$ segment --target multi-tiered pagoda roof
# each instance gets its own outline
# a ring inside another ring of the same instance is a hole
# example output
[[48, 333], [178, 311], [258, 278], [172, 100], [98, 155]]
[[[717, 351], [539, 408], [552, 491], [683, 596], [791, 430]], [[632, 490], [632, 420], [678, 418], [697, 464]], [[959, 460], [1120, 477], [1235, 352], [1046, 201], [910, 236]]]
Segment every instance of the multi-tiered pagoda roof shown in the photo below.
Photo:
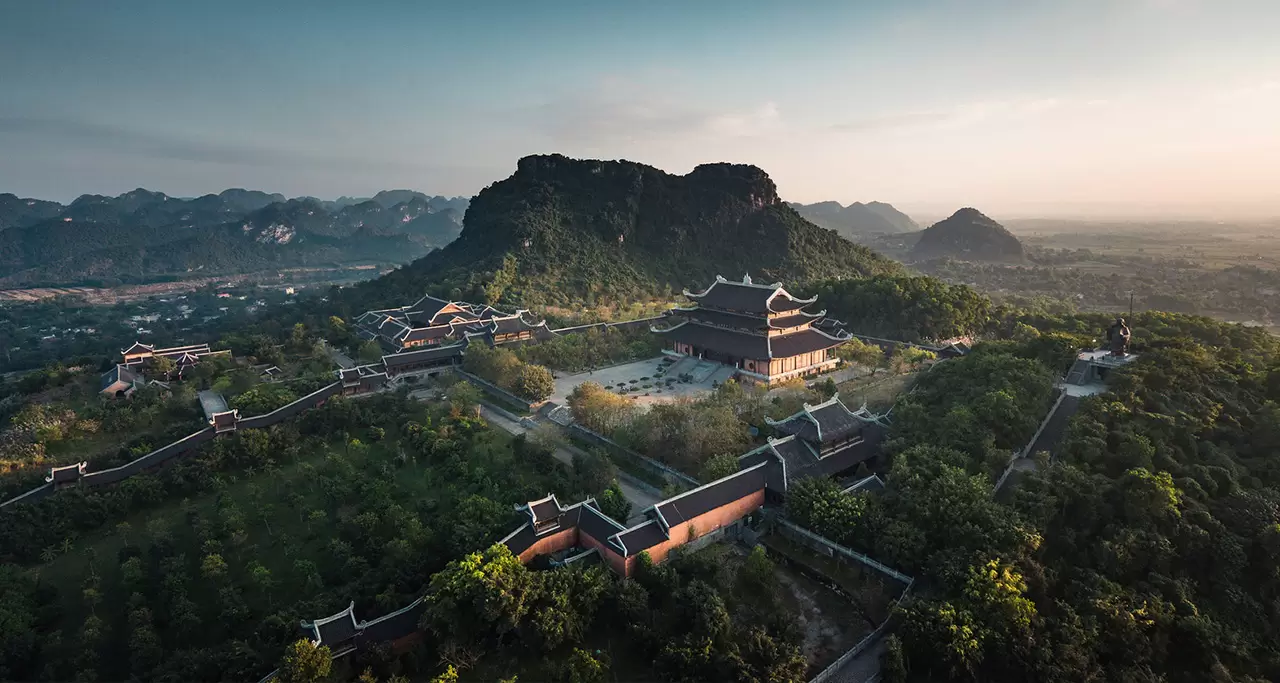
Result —
[[838, 321], [826, 318], [826, 310], [810, 311], [806, 309], [816, 302], [816, 297], [805, 299], [791, 294], [780, 283], [756, 284], [747, 275], [740, 281], [733, 281], [717, 276], [716, 281], [701, 293], [683, 292], [693, 305], [673, 309], [672, 314], [684, 320], [667, 328], [653, 330], [672, 342], [714, 352], [734, 360], [747, 359], [758, 361], [792, 357], [836, 347], [851, 338]]

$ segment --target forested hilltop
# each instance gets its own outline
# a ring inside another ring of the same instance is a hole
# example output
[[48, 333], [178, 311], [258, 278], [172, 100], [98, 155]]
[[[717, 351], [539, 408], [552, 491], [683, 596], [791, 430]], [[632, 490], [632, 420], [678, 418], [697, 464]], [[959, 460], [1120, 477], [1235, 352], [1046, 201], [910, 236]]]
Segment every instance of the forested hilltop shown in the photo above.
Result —
[[761, 282], [783, 281], [793, 285], [825, 278], [894, 274], [902, 271], [896, 263], [806, 221], [779, 199], [774, 182], [756, 166], [707, 163], [680, 177], [635, 162], [580, 160], [551, 155], [521, 158], [515, 174], [482, 190], [471, 202], [460, 237], [452, 244], [359, 289], [366, 298], [388, 303], [419, 297], [424, 286], [446, 297], [488, 302], [508, 301], [526, 305], [620, 301], [679, 293], [681, 289], [712, 281], [716, 274], [740, 277], [745, 271]]
[[453, 240], [460, 230], [466, 199], [435, 197], [404, 190], [382, 192], [369, 199], [328, 202], [306, 197], [287, 200], [281, 195], [238, 189], [192, 198], [178, 198], [140, 188], [117, 196], [85, 195], [66, 205], [0, 194], [0, 287], [77, 284], [114, 285], [123, 282], [148, 282], [167, 277], [235, 274], [282, 267], [319, 267], [355, 263], [401, 264]]

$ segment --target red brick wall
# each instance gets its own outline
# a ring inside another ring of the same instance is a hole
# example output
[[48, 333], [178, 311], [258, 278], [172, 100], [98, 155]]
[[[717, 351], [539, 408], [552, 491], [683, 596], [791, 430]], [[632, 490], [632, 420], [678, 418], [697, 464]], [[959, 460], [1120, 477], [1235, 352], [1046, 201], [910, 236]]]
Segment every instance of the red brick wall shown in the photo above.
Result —
[[578, 542], [577, 528], [571, 527], [556, 532], [539, 539], [527, 549], [519, 555], [519, 559], [523, 564], [540, 555], [553, 553], [573, 547]]
[[596, 548], [604, 561], [610, 568], [614, 572], [621, 575], [626, 575], [627, 566], [626, 559], [602, 541], [597, 540], [588, 534], [580, 532], [578, 540], [580, 546], [587, 549]]
[[[763, 506], [766, 493], [763, 488], [738, 500], [705, 513], [685, 523], [672, 527], [669, 534], [670, 539], [646, 550], [655, 564], [664, 561], [671, 551], [689, 541], [689, 527], [693, 527], [699, 537], [733, 523]], [[625, 575], [629, 576], [634, 569], [637, 556], [633, 556], [626, 559]]]

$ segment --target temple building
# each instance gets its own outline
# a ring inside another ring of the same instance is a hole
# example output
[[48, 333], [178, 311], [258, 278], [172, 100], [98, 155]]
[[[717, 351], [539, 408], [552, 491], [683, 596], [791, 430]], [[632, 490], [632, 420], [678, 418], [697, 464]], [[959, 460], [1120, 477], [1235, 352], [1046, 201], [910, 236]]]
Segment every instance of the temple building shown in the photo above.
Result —
[[112, 397], [121, 398], [131, 396], [136, 389], [146, 384], [145, 378], [125, 364], [118, 364], [102, 375], [100, 389], [100, 393]]
[[300, 624], [303, 631], [315, 645], [328, 647], [335, 659], [360, 648], [386, 643], [390, 645], [393, 652], [401, 652], [422, 637], [418, 625], [426, 606], [421, 598], [403, 608], [369, 621], [357, 621], [355, 615], [355, 603], [351, 602], [346, 609], [333, 615]]
[[738, 282], [718, 276], [714, 282], [702, 293], [683, 292], [694, 304], [672, 310], [671, 315], [682, 320], [663, 329], [653, 328], [653, 332], [668, 340], [674, 353], [719, 362], [736, 368], [738, 377], [749, 382], [767, 384], [828, 371], [838, 363], [833, 350], [851, 338], [840, 322], [825, 317], [827, 311], [810, 312], [806, 310], [817, 298], [801, 299], [790, 294], [778, 283], [767, 285], [755, 284], [748, 275]]
[[792, 483], [811, 477], [836, 477], [850, 472], [859, 465], [876, 457], [887, 426], [886, 417], [873, 415], [864, 408], [851, 412], [835, 394], [831, 399], [816, 405], [804, 404], [800, 411], [782, 420], [765, 419], [782, 436], [768, 438], [765, 445], [740, 456], [740, 466], [745, 467], [768, 460], [780, 462], [780, 479], [771, 483], [774, 490], [783, 495]]
[[121, 352], [123, 357], [123, 364], [131, 367], [144, 366], [158, 358], [167, 358], [175, 362], [179, 369], [196, 364], [204, 357], [211, 356], [230, 355], [230, 350], [211, 350], [208, 343], [166, 348], [157, 348], [136, 341], [132, 346]]
[[411, 305], [393, 309], [367, 311], [356, 319], [357, 331], [363, 339], [377, 341], [390, 355], [430, 347], [453, 347], [469, 339], [479, 338], [492, 345], [546, 338], [552, 335], [544, 322], [533, 323], [525, 319], [526, 310], [518, 310], [514, 313], [505, 313], [488, 306], [443, 300], [428, 295]]
[[221, 394], [210, 390], [198, 391], [198, 399], [208, 424], [214, 428], [216, 434], [220, 434], [235, 431], [240, 418], [237, 410], [231, 408]]
[[[674, 549], [700, 539], [734, 535], [742, 524], [742, 520], [768, 503], [782, 500], [790, 484], [808, 477], [837, 477], [876, 457], [887, 426], [887, 416], [870, 414], [866, 409], [851, 412], [837, 396], [819, 405], [807, 406], [789, 418], [768, 423], [783, 436], [741, 456], [737, 472], [662, 501], [642, 511], [643, 520], [627, 528], [601, 513], [593, 498], [565, 507], [552, 494], [517, 508], [528, 520], [501, 541], [525, 564], [537, 557], [550, 556], [557, 563], [568, 564], [594, 557], [619, 575], [630, 576], [641, 553], [647, 553], [655, 563], [662, 562]], [[849, 487], [850, 492], [873, 491], [883, 488], [883, 481], [871, 475]]]

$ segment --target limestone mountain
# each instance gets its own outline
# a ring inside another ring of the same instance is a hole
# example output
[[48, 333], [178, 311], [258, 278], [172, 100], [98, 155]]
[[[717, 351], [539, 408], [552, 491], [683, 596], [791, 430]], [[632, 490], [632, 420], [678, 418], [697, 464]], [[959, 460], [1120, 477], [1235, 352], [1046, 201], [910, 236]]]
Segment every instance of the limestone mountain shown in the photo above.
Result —
[[854, 239], [877, 234], [894, 234], [917, 231], [920, 227], [908, 216], [889, 204], [880, 202], [861, 203], [857, 201], [845, 207], [833, 200], [811, 204], [789, 203], [801, 216], [819, 226], [836, 231], [847, 238]]
[[1025, 253], [1019, 240], [1002, 225], [973, 208], [962, 208], [948, 218], [933, 225], [923, 231], [910, 253], [910, 259], [917, 261], [945, 258], [970, 261], [1008, 262], [1017, 263], [1025, 261]]
[[29, 198], [21, 198], [11, 193], [0, 193], [0, 230], [16, 226], [20, 227], [51, 218], [57, 216], [65, 207], [60, 203]]
[[444, 296], [520, 304], [589, 303], [667, 295], [711, 280], [716, 274], [739, 277], [745, 272], [760, 282], [785, 281], [790, 285], [818, 278], [849, 277], [898, 272], [901, 266], [807, 221], [779, 198], [773, 181], [758, 167], [720, 163], [700, 165], [683, 177], [630, 161], [575, 160], [557, 154], [521, 158], [513, 175], [482, 190], [470, 203], [460, 236], [448, 246], [360, 288], [359, 296], [366, 302], [403, 300], [429, 289]]
[[333, 209], [333, 204], [309, 198], [287, 200], [281, 195], [237, 188], [193, 198], [178, 198], [140, 188], [117, 196], [83, 195], [67, 205], [0, 195], [0, 286], [60, 285], [87, 282], [141, 281], [190, 273], [229, 274], [276, 267], [341, 265], [347, 263], [403, 264], [451, 241], [462, 228], [456, 201], [403, 190], [379, 195], [384, 201], [404, 194], [408, 200], [388, 206], [372, 199]]

